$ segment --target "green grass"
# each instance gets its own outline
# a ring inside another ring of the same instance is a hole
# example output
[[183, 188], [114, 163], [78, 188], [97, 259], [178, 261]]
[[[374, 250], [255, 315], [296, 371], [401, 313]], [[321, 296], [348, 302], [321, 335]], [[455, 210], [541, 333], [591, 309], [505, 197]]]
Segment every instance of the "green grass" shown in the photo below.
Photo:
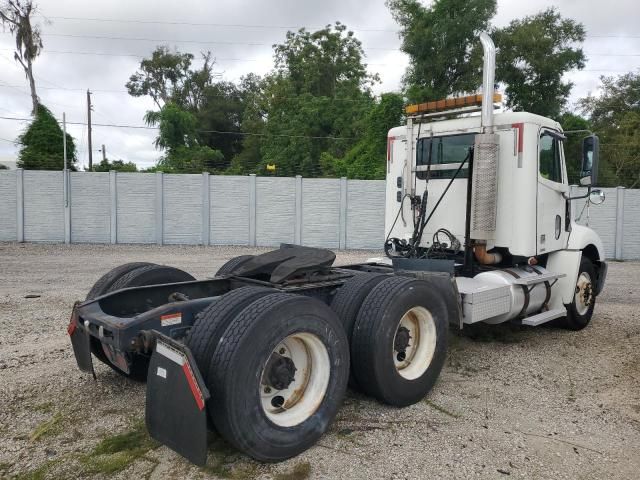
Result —
[[302, 462], [295, 465], [291, 471], [274, 475], [274, 480], [304, 480], [309, 478], [311, 471], [311, 466], [309, 462]]
[[107, 474], [113, 474], [122, 471], [130, 465], [136, 460], [144, 456], [151, 450], [156, 448], [160, 445], [150, 438], [143, 422], [136, 422], [130, 431], [111, 436], [104, 439], [88, 454], [80, 458], [86, 472], [92, 474], [100, 473]]
[[209, 474], [214, 475], [220, 478], [234, 480], [247, 480], [255, 478], [258, 474], [259, 464], [244, 457], [220, 438], [217, 438], [209, 444], [209, 460], [206, 466], [202, 467], [203, 471]]
[[29, 437], [30, 441], [34, 442], [39, 440], [45, 437], [57, 435], [62, 429], [62, 425], [63, 415], [59, 412], [55, 414], [54, 413], [53, 417], [39, 424]]
[[450, 411], [444, 407], [441, 406], [435, 403], [428, 399], [425, 399], [424, 402], [431, 407], [440, 412], [451, 417], [456, 419], [460, 418], [460, 415], [456, 413]]
[[34, 411], [44, 413], [50, 413], [52, 412], [54, 407], [54, 403], [52, 402], [46, 402], [33, 406], [32, 409]]
[[[12, 480], [42, 480], [45, 478], [51, 467], [58, 463], [58, 460], [53, 460], [45, 463], [36, 469], [25, 472], [19, 473], [16, 475], [9, 477]], [[0, 473], [3, 473], [3, 478], [5, 478], [3, 470], [0, 470]]]

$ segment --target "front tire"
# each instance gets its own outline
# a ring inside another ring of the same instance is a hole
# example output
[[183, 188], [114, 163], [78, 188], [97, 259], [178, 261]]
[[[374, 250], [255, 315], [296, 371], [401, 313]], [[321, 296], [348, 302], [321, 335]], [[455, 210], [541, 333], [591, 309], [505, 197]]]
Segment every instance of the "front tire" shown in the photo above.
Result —
[[313, 298], [289, 294], [277, 293], [257, 300], [242, 311], [228, 326], [216, 350], [210, 366], [207, 385], [213, 395], [207, 407], [216, 429], [224, 439], [246, 454], [259, 461], [273, 462], [285, 460], [301, 453], [313, 445], [327, 429], [333, 420], [345, 394], [349, 371], [349, 354], [346, 336], [338, 318], [325, 304]]
[[572, 303], [567, 306], [567, 315], [563, 324], [569, 329], [574, 330], [580, 330], [586, 327], [590, 323], [594, 310], [596, 298], [595, 293], [596, 272], [592, 261], [588, 258], [582, 257], [579, 270], [574, 297]]

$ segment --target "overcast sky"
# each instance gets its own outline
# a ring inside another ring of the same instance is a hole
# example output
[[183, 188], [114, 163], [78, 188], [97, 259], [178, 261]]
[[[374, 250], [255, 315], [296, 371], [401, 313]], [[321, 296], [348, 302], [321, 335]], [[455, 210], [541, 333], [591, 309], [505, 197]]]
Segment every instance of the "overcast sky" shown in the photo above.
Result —
[[[275, 0], [218, 0], [214, 2], [201, 0], [152, 0], [93, 2], [74, 0], [42, 0], [37, 3], [41, 14], [52, 23], [46, 25], [42, 16], [37, 19], [43, 30], [44, 51], [35, 62], [36, 83], [41, 100], [59, 119], [64, 111], [69, 122], [86, 122], [86, 88], [92, 89], [93, 124], [143, 125], [144, 112], [153, 107], [150, 100], [127, 96], [124, 84], [136, 69], [141, 57], [149, 55], [160, 43], [199, 55], [200, 51], [210, 50], [217, 59], [217, 70], [225, 80], [235, 81], [248, 72], [264, 74], [272, 68], [272, 44], [282, 42], [287, 29], [312, 28], [339, 21], [353, 29], [363, 45], [369, 70], [380, 74], [381, 84], [376, 86], [376, 92], [398, 90], [408, 60], [399, 50], [397, 27], [383, 1], [329, 0], [318, 2]], [[494, 25], [501, 26], [516, 18], [535, 13], [550, 6], [556, 6], [563, 16], [574, 18], [584, 24], [588, 35], [584, 47], [588, 60], [585, 70], [567, 75], [575, 84], [571, 99], [575, 100], [597, 89], [599, 75], [616, 75], [640, 68], [640, 2], [636, 0], [613, 0], [606, 2], [591, 0], [531, 0], [527, 2], [499, 0]], [[152, 145], [156, 133], [146, 130], [93, 126], [94, 161], [101, 158], [100, 146], [105, 143], [108, 156], [136, 162], [141, 167], [151, 166], [160, 154]], [[28, 85], [20, 65], [13, 60], [13, 40], [9, 33], [0, 33], [0, 116], [28, 117], [31, 106]], [[11, 142], [24, 129], [25, 122], [0, 119], [0, 160], [14, 159], [18, 149]], [[79, 164], [86, 165], [88, 157], [86, 127], [70, 125], [68, 129], [77, 143]]]

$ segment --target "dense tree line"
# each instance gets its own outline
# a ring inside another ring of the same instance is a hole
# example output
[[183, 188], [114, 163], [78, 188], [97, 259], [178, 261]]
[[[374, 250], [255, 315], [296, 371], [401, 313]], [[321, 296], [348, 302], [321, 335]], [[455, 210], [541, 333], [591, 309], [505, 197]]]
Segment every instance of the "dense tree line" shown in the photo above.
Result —
[[[274, 69], [263, 77], [250, 73], [237, 82], [223, 81], [215, 71], [215, 58], [207, 51], [200, 59], [162, 45], [142, 61], [125, 86], [131, 95], [151, 97], [155, 108], [145, 113], [144, 122], [159, 129], [155, 145], [161, 153], [157, 164], [149, 170], [172, 173], [259, 174], [266, 175], [343, 176], [366, 179], [385, 178], [386, 131], [402, 123], [405, 104], [439, 99], [449, 96], [478, 91], [481, 85], [482, 50], [477, 39], [482, 30], [490, 33], [498, 48], [496, 82], [505, 95], [507, 108], [540, 114], [560, 121], [565, 130], [582, 130], [568, 137], [565, 147], [570, 178], [575, 181], [583, 131], [592, 130], [601, 135], [601, 184], [640, 187], [640, 74], [630, 73], [617, 78], [602, 77], [602, 94], [581, 99], [577, 111], [569, 111], [567, 103], [573, 86], [564, 74], [584, 67], [586, 59], [582, 47], [586, 31], [581, 24], [562, 16], [553, 8], [516, 20], [499, 29], [490, 24], [496, 13], [496, 0], [436, 0], [427, 6], [418, 0], [387, 0], [387, 5], [398, 24], [402, 51], [409, 56], [409, 66], [403, 78], [401, 92], [372, 93], [380, 78], [369, 72], [360, 40], [340, 22], [315, 31], [288, 32], [281, 44], [274, 45]], [[19, 160], [23, 168], [58, 168], [58, 147], [47, 147], [49, 139], [61, 139], [62, 132], [48, 110], [38, 107], [32, 124], [19, 139], [22, 144]], [[37, 28], [32, 39], [17, 44], [23, 55], [32, 54], [32, 61], [43, 48]], [[95, 170], [137, 171], [135, 164], [106, 160], [95, 166]], [[71, 164], [75, 161], [75, 149], [69, 136]], [[22, 19], [22, 32], [31, 29]], [[10, 18], [20, 18], [21, 9]]]

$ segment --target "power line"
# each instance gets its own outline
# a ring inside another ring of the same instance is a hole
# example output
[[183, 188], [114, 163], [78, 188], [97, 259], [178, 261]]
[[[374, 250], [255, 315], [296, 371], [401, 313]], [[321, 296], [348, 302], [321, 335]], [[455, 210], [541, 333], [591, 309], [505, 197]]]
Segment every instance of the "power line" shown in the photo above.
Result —
[[[130, 57], [142, 59], [148, 57], [148, 55], [123, 53], [101, 52], [73, 51], [65, 50], [67, 51], [53, 50], [46, 49], [43, 53], [64, 54], [80, 55], [99, 56], [128, 57]], [[256, 62], [263, 61], [260, 59], [249, 59], [233, 57], [215, 57], [215, 61], [226, 61], [249, 62]], [[12, 51], [14, 50], [5, 48], [0, 50], [7, 51]], [[192, 52], [180, 52], [183, 53], [190, 53], [195, 56], [198, 55]]]
[[[323, 98], [338, 102], [363, 102], [367, 100], [367, 98], [361, 98], [357, 99], [351, 98], [340, 98], [320, 96], [314, 96], [314, 98]], [[40, 86], [39, 89], [85, 92], [86, 88], [58, 87], [48, 87]], [[92, 93], [100, 92], [101, 93], [112, 93], [130, 95], [127, 90], [117, 89], [95, 89], [91, 88]], [[15, 85], [4, 84], [0, 81], [0, 87], [5, 87], [14, 89], [24, 95], [30, 95], [26, 92], [21, 90], [19, 86]], [[273, 98], [276, 100], [290, 100], [297, 99], [300, 97], [285, 97], [279, 96]], [[225, 97], [225, 93], [210, 93], [209, 95], [217, 97]]]
[[[39, 15], [44, 18], [49, 19], [72, 21], [86, 21], [106, 23], [119, 23], [138, 24], [161, 25], [190, 26], [222, 27], [235, 28], [276, 29], [293, 29], [297, 30], [303, 28], [308, 30], [325, 28], [326, 25], [320, 26], [288, 25], [245, 24], [197, 22], [187, 21], [173, 21], [151, 20], [129, 19], [121, 19], [89, 17], [49, 16]], [[357, 31], [380, 32], [399, 33], [402, 28], [386, 28], [375, 26], [355, 26], [350, 28], [346, 25], [348, 30]], [[586, 37], [599, 38], [640, 38], [640, 35], [614, 34], [587, 34]]]
[[[235, 132], [231, 131], [214, 130], [196, 130], [200, 133], [210, 133], [240, 136], [257, 136], [278, 137], [295, 138], [318, 139], [341, 140], [351, 140], [358, 139], [355, 137], [316, 136], [306, 135], [276, 134], [264, 133]], [[92, 121], [92, 127], [102, 127], [125, 128], [151, 130], [157, 130], [159, 127], [137, 125], [115, 124], [107, 124], [93, 123]], [[27, 118], [0, 116], [0, 119], [16, 121], [31, 121], [31, 119]], [[66, 125], [77, 125], [86, 126], [88, 122], [79, 122], [67, 121]]]
[[[146, 58], [150, 55], [124, 53], [102, 52], [80, 51], [64, 50], [66, 51], [54, 50], [45, 50], [46, 53], [70, 55], [99, 56], [122, 57], [128, 57], [142, 59]], [[215, 57], [215, 62], [221, 61], [222, 62], [228, 61], [237, 62], [257, 62], [264, 61], [261, 59], [252, 59], [232, 57]], [[608, 72], [626, 72], [629, 70], [603, 69], [583, 69], [579, 71]], [[404, 63], [367, 63], [368, 66], [404, 66]], [[640, 56], [640, 54], [617, 54], [614, 56]], [[585, 55], [598, 56], [607, 56], [608, 54], [599, 54], [587, 54]], [[1, 51], [13, 51], [13, 49], [6, 49], [0, 49]], [[182, 52], [185, 53], [190, 53], [195, 56], [194, 52]]]
[[[72, 34], [52, 33], [47, 33], [46, 36], [54, 37], [77, 38], [125, 41], [139, 41], [165, 43], [181, 43], [205, 45], [232, 45], [255, 46], [273, 46], [273, 43], [253, 42], [226, 41], [222, 40], [188, 40], [166, 39], [138, 37], [123, 37], [94, 35]], [[598, 56], [640, 56], [640, 53], [634, 54], [589, 53], [585, 55]], [[361, 47], [365, 50], [399, 51], [403, 51], [399, 48], [381, 47]], [[11, 32], [1, 32], [7, 34]]]
[[[325, 26], [317, 27], [312, 26], [280, 25], [248, 24], [205, 23], [201, 22], [144, 20], [130, 19], [90, 18], [81, 17], [49, 16], [49, 19], [77, 21], [86, 21], [110, 23], [150, 24], [163, 25], [190, 26], [222, 27], [237, 28], [277, 29], [299, 29], [303, 28], [310, 29], [316, 29], [325, 28]], [[347, 30], [359, 31], [380, 32], [387, 32], [396, 33], [398, 29], [389, 29], [373, 27], [354, 27]]]
[[[121, 37], [94, 35], [72, 34], [48, 33], [44, 36], [57, 37], [94, 39], [126, 41], [140, 41], [164, 43], [182, 43], [206, 45], [214, 45], [218, 44], [225, 45], [262, 46], [267, 46], [271, 47], [275, 43], [249, 42], [228, 41], [220, 40], [188, 40], [166, 39], [135, 37]], [[396, 51], [400, 51], [399, 49], [386, 47], [363, 47], [364, 50], [375, 50]], [[10, 34], [10, 32], [0, 32], [1, 33]]]

